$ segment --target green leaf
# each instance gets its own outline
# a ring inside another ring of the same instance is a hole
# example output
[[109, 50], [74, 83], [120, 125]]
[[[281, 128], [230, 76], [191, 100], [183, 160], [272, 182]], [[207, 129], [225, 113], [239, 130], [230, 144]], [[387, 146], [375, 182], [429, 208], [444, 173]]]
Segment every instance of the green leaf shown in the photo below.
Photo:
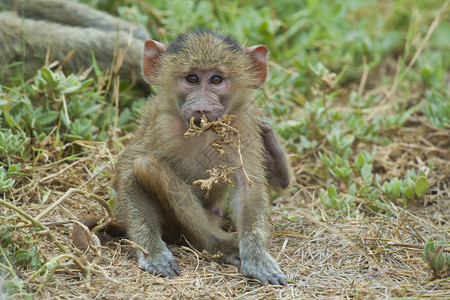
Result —
[[118, 123], [119, 126], [123, 126], [124, 125], [132, 119], [133, 115], [129, 108], [126, 108], [122, 110], [119, 116]]
[[356, 196], [357, 189], [356, 184], [354, 184], [354, 183], [350, 185], [349, 190], [349, 195], [352, 196]]
[[416, 180], [414, 189], [416, 196], [420, 199], [427, 193], [429, 188], [429, 184], [427, 178], [423, 176], [421, 176]]
[[74, 86], [72, 86], [67, 88], [62, 91], [62, 93], [66, 94], [70, 94], [78, 91], [82, 88], [82, 84], [80, 83], [78, 83]]
[[35, 246], [31, 247], [30, 251], [29, 252], [29, 253], [31, 256], [35, 256], [37, 252], [37, 248], [38, 247]]
[[434, 240], [431, 238], [430, 237], [426, 244], [424, 248], [424, 250], [422, 254], [422, 258], [424, 262], [427, 262], [428, 253], [434, 251]]
[[16, 173], [19, 169], [20, 171], [21, 165], [21, 163], [17, 163], [19, 164], [14, 164], [9, 167], [7, 172], [10, 174]]
[[436, 272], [439, 274], [442, 269], [443, 265], [445, 261], [445, 257], [443, 256], [443, 252], [444, 246], [442, 245], [440, 245], [436, 248], [434, 256], [434, 261], [436, 269]]
[[369, 188], [370, 190], [369, 186], [365, 185], [362, 185], [360, 188], [359, 193], [360, 195], [364, 195], [369, 192]]
[[334, 185], [330, 185], [328, 188], [328, 196], [332, 199], [336, 199], [338, 195], [337, 192], [337, 191]]
[[84, 89], [88, 87], [90, 85], [94, 83], [94, 79], [93, 78], [89, 78], [87, 79], [82, 83], [82, 87], [80, 88]]
[[321, 203], [324, 205], [326, 205], [328, 201], [328, 199], [325, 194], [325, 191], [322, 189], [320, 189], [319, 196], [320, 200], [321, 198]]
[[356, 162], [361, 166], [366, 164], [366, 162], [362, 153], [360, 153], [357, 157]]
[[401, 181], [399, 179], [395, 178], [394, 177], [394, 182], [392, 183], [391, 188], [392, 198], [396, 199], [397, 198], [401, 195]]
[[408, 186], [404, 191], [405, 196], [408, 200], [412, 200], [415, 199], [415, 194], [412, 187], [410, 186]]
[[29, 256], [29, 252], [25, 250], [18, 250], [16, 253], [16, 260], [19, 261], [25, 262]]
[[59, 116], [59, 112], [55, 111], [48, 111], [50, 112], [43, 113], [37, 116], [36, 119], [37, 123], [41, 126], [42, 126], [46, 125], [56, 120]]
[[22, 131], [22, 130], [19, 124], [15, 122], [14, 118], [11, 115], [7, 110], [2, 110], [3, 115], [6, 122], [9, 128], [14, 129], [12, 128], [16, 128]]
[[68, 129], [70, 125], [69, 119], [67, 119], [66, 115], [63, 111], [62, 109], [60, 112], [60, 116], [63, 123]]
[[300, 139], [302, 146], [306, 149], [311, 149], [312, 147], [311, 143], [305, 136], [301, 135], [300, 134]]
[[5, 281], [3, 284], [6, 289], [12, 291], [12, 293], [16, 293], [20, 292], [23, 288], [24, 287], [24, 283], [22, 279], [21, 279], [17, 276], [16, 276], [11, 280]]
[[291, 221], [295, 221], [298, 217], [299, 216], [291, 215], [285, 215], [284, 218]]
[[54, 82], [55, 80], [55, 79], [54, 75], [52, 71], [46, 67], [43, 67], [41, 70], [42, 77], [43, 77], [46, 82], [50, 84]]
[[361, 169], [361, 174], [362, 178], [365, 178], [371, 175], [372, 169], [371, 165], [365, 164]]
[[360, 155], [359, 153], [355, 160], [354, 166], [357, 172], [360, 173], [361, 171], [361, 167], [365, 165], [366, 163], [363, 155], [362, 154], [361, 152]]

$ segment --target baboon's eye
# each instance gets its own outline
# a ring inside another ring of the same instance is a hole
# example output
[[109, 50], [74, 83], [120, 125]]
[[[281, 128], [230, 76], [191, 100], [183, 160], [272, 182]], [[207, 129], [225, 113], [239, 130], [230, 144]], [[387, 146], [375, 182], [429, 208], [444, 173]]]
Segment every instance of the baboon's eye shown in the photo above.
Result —
[[210, 78], [210, 82], [213, 84], [218, 84], [222, 83], [223, 79], [224, 78], [218, 75], [215, 75]]
[[190, 74], [185, 77], [186, 81], [192, 84], [200, 82], [199, 81], [199, 77], [197, 75], [193, 74]]

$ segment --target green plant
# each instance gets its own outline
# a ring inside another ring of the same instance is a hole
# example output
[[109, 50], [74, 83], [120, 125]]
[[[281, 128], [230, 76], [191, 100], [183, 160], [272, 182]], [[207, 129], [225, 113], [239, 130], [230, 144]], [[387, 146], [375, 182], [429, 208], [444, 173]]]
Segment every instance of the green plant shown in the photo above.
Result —
[[[41, 239], [35, 237], [40, 235], [37, 228], [25, 229], [17, 229], [13, 230], [11, 227], [3, 226], [0, 229], [1, 236], [0, 239], [0, 246], [3, 248], [1, 260], [6, 260], [10, 263], [20, 265], [26, 268], [30, 267], [34, 270], [40, 268], [44, 261], [35, 243]], [[14, 249], [13, 245], [20, 247]]]
[[149, 16], [141, 12], [139, 8], [136, 4], [133, 4], [129, 6], [119, 6], [117, 9], [118, 15], [124, 19], [128, 20], [135, 23], [141, 24], [145, 26], [148, 22], [149, 20]]
[[[4, 118], [0, 120], [0, 158], [3, 159], [12, 155], [26, 157], [32, 152], [30, 147], [35, 146], [35, 142], [44, 140], [50, 132], [56, 132], [56, 145], [76, 140], [107, 140], [109, 128], [116, 125], [129, 130], [133, 128], [132, 120], [136, 117], [146, 100], [140, 97], [133, 101], [133, 95], [120, 98], [119, 104], [122, 108], [121, 112], [117, 113], [118, 108], [114, 105], [105, 101], [103, 86], [96, 86], [96, 82], [91, 78], [85, 79], [81, 76], [73, 74], [66, 75], [60, 71], [54, 71], [44, 66], [37, 73], [30, 85], [26, 83], [9, 88], [6, 92], [0, 91], [0, 109]], [[103, 75], [98, 70], [98, 77]], [[109, 80], [103, 76], [102, 80]]]
[[18, 174], [19, 169], [20, 170], [21, 165], [20, 163], [18, 164], [10, 165], [7, 170], [2, 166], [0, 166], [0, 192], [3, 192], [14, 186], [16, 180], [12, 179], [12, 176]]
[[376, 178], [377, 185], [380, 190], [388, 199], [393, 200], [398, 200], [404, 202], [422, 199], [429, 190], [429, 183], [425, 173], [422, 170], [417, 173], [413, 170], [408, 170], [404, 180], [393, 178], [387, 181], [380, 185], [379, 178]]
[[23, 280], [16, 275], [12, 279], [4, 281], [3, 286], [4, 287], [6, 292], [10, 295], [20, 295], [25, 299], [29, 299], [29, 300], [33, 299], [31, 294], [27, 294], [24, 290], [25, 284]]
[[334, 209], [329, 212], [337, 217], [342, 216], [349, 218], [355, 218], [358, 214], [358, 210], [355, 209], [355, 203], [351, 197], [343, 196], [339, 196], [335, 186], [331, 184], [328, 188], [326, 193], [324, 189], [320, 189], [319, 195], [322, 205], [328, 208]]
[[18, 267], [28, 268], [29, 267], [34, 270], [38, 270], [44, 262], [44, 261], [36, 243], [41, 240], [36, 237], [37, 228], [25, 229], [17, 229], [12, 226], [0, 225], [0, 273], [5, 280], [3, 283], [4, 288], [9, 295], [18, 295], [26, 299], [32, 299], [30, 295], [25, 290], [25, 283], [18, 275], [16, 271]]
[[8, 129], [4, 131], [0, 131], [0, 160], [3, 160], [7, 158], [12, 155], [24, 156], [25, 153], [30, 140], [24, 132], [19, 132], [14, 134], [11, 129]]
[[337, 153], [343, 157], [347, 157], [352, 151], [351, 147], [355, 139], [354, 136], [341, 134], [343, 133], [338, 130], [333, 130], [330, 132], [332, 133], [327, 135], [327, 140], [333, 147]]
[[36, 270], [43, 264], [44, 260], [36, 255], [38, 250], [36, 246], [37, 245], [33, 245], [29, 250], [24, 250], [24, 249], [16, 251], [15, 256], [16, 262], [19, 264], [26, 266], [31, 266], [32, 270]]
[[441, 93], [435, 90], [426, 90], [425, 94], [427, 102], [423, 110], [424, 114], [426, 115], [430, 122], [432, 124], [436, 127], [443, 129], [450, 129], [450, 95]]
[[445, 247], [450, 245], [444, 241], [446, 240], [442, 240], [439, 242], [435, 243], [431, 237], [426, 244], [423, 251], [422, 256], [423, 261], [429, 265], [432, 269], [437, 277], [441, 278], [446, 277], [450, 277], [450, 255], [447, 253], [443, 253]]
[[351, 174], [352, 176], [353, 171], [348, 160], [344, 158], [337, 154], [332, 153], [328, 154], [319, 152], [319, 157], [323, 163], [327, 170], [331, 175], [337, 179], [344, 180], [342, 181], [348, 182], [350, 179]]
[[97, 137], [94, 133], [99, 129], [92, 125], [92, 120], [91, 120], [87, 118], [82, 118], [84, 119], [77, 119], [69, 125], [70, 133], [66, 136], [71, 140], [93, 140]]

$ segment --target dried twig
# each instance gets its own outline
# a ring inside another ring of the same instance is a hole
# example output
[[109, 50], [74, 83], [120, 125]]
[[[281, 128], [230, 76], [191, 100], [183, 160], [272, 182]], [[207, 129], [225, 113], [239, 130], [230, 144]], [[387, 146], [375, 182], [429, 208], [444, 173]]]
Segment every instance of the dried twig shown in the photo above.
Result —
[[[209, 193], [212, 188], [212, 185], [218, 182], [227, 183], [234, 187], [234, 183], [231, 179], [231, 175], [238, 169], [242, 169], [243, 172], [250, 186], [252, 182], [245, 169], [241, 149], [241, 145], [240, 134], [238, 130], [230, 125], [231, 121], [235, 119], [237, 116], [224, 114], [223, 116], [215, 121], [208, 121], [206, 117], [202, 116], [199, 126], [194, 123], [194, 118], [190, 118], [190, 128], [184, 133], [185, 138], [189, 138], [200, 135], [206, 131], [210, 130], [216, 133], [217, 137], [210, 145], [215, 148], [219, 153], [220, 157], [224, 157], [226, 153], [223, 146], [231, 144], [235, 146], [237, 150], [240, 162], [239, 166], [220, 165], [219, 168], [214, 168], [211, 170], [206, 170], [205, 175], [209, 174], [209, 179], [200, 179], [193, 182], [194, 187], [200, 185], [200, 189], [206, 189], [205, 199], [209, 197]], [[233, 140], [230, 136], [235, 134], [237, 141]]]

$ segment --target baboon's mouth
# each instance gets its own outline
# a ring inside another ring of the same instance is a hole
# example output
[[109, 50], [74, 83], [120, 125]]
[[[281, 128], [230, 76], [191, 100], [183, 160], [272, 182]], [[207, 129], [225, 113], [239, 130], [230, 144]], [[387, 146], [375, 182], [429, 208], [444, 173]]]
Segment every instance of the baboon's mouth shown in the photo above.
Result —
[[218, 118], [210, 119], [203, 115], [201, 118], [197, 118], [193, 117], [187, 121], [189, 127], [191, 123], [191, 119], [194, 118], [194, 120], [192, 121], [195, 126], [200, 127], [202, 126], [202, 120], [203, 118], [206, 119], [206, 122], [213, 122], [218, 120], [221, 116], [216, 117]]
[[198, 120], [194, 120], [194, 122], [193, 122], [195, 126], [201, 127], [201, 119], [196, 119]]

